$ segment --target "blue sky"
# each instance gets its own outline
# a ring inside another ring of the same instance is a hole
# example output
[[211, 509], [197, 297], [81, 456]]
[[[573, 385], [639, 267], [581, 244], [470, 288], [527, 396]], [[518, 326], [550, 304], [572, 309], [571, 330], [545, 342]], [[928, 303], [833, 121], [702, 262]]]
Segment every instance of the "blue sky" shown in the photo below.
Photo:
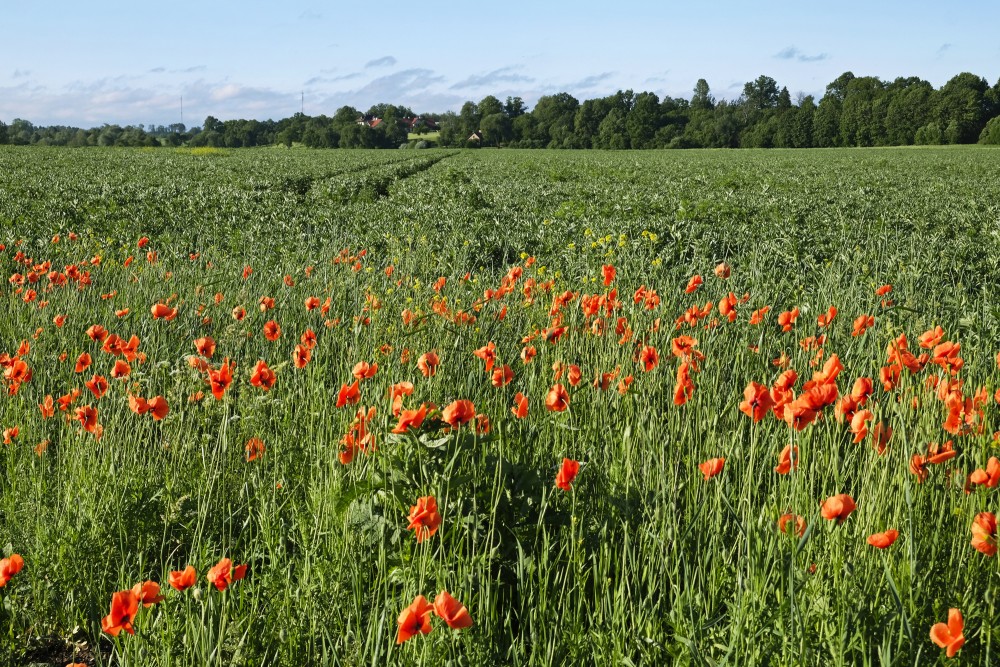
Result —
[[330, 114], [345, 103], [364, 109], [380, 101], [408, 104], [417, 112], [457, 110], [466, 99], [520, 94], [530, 105], [542, 95], [566, 90], [581, 100], [629, 88], [688, 98], [698, 77], [707, 79], [716, 98], [736, 98], [745, 82], [767, 73], [792, 92], [821, 95], [826, 84], [845, 71], [882, 77], [919, 76], [938, 86], [962, 71], [972, 71], [994, 83], [1000, 75], [1000, 2], [974, 0], [957, 10], [924, 0], [872, 2], [736, 2], [685, 2], [526, 2], [519, 0], [490, 4], [451, 2], [322, 3], [296, 0], [225, 2], [79, 2], [40, 0], [12, 3], [3, 10], [4, 34], [0, 44], [0, 121], [21, 117], [42, 125], [165, 124], [180, 121], [182, 95], [186, 125], [200, 125], [205, 117], [276, 119], [297, 113], [304, 92], [306, 114]]

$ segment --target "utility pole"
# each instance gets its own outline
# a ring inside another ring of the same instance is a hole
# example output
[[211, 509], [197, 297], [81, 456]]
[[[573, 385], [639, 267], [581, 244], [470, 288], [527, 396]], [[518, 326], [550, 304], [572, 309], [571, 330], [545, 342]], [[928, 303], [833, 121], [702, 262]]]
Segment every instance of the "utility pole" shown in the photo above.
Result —
[[181, 125], [183, 126], [184, 122], [183, 101], [183, 96], [181, 96], [180, 101], [180, 107]]

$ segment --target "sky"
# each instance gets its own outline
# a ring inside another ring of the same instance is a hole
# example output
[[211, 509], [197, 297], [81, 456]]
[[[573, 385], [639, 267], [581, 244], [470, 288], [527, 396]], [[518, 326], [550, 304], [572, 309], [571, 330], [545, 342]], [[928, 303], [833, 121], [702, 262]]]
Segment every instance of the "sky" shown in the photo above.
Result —
[[364, 110], [378, 102], [405, 104], [418, 113], [457, 110], [466, 100], [519, 95], [531, 106], [542, 95], [566, 91], [583, 101], [625, 89], [689, 98], [697, 79], [706, 78], [716, 99], [736, 99], [745, 83], [765, 73], [792, 92], [821, 96], [827, 84], [845, 71], [888, 79], [917, 75], [938, 87], [965, 70], [986, 78], [991, 85], [1000, 77], [1000, 1], [968, 0], [959, 10], [923, 0], [813, 2], [724, 0], [601, 2], [589, 0], [485, 3], [437, 2], [326, 3], [295, 0], [225, 2], [176, 0], [170, 3], [103, 1], [37, 0], [12, 3], [3, 10], [4, 35], [0, 41], [0, 120], [27, 119], [38, 125], [171, 124], [201, 125], [205, 117], [281, 119], [302, 110], [308, 115], [331, 114], [345, 104]]

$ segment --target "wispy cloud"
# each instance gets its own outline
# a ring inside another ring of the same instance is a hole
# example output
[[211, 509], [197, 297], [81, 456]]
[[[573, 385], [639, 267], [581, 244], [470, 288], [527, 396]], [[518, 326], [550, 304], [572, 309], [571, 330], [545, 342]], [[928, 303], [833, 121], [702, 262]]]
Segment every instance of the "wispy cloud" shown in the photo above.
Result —
[[450, 86], [450, 89], [457, 90], [495, 86], [501, 83], [532, 83], [535, 79], [531, 77], [518, 73], [520, 66], [506, 66], [481, 75], [472, 75]]
[[828, 54], [824, 52], [816, 54], [806, 54], [796, 47], [789, 46], [772, 56], [777, 59], [788, 60], [795, 60], [801, 62], [816, 62], [825, 60], [829, 58]]
[[19, 78], [24, 78], [28, 77], [32, 72], [29, 70], [15, 69], [12, 75], [12, 77], [16, 79]]
[[604, 72], [597, 74], [588, 76], [574, 82], [569, 83], [564, 86], [566, 89], [579, 90], [589, 90], [601, 84], [614, 76], [616, 72]]
[[362, 76], [362, 73], [358, 72], [354, 72], [336, 76], [316, 76], [311, 78], [304, 82], [304, 85], [309, 86], [313, 86], [326, 83], [333, 83], [347, 80], [356, 79]]
[[298, 17], [299, 20], [308, 21], [314, 21], [319, 20], [323, 18], [323, 14], [313, 10], [306, 10], [301, 13]]
[[936, 53], [936, 57], [940, 58], [946, 53], [954, 48], [954, 45], [951, 43], [944, 43], [937, 49]]
[[644, 83], [663, 83], [669, 80], [667, 76], [671, 71], [668, 69], [656, 75], [651, 76], [645, 79]]
[[320, 103], [325, 112], [331, 112], [344, 105], [349, 105], [364, 109], [379, 102], [389, 102], [412, 107], [417, 112], [442, 110], [457, 108], [464, 100], [461, 96], [440, 91], [440, 87], [446, 81], [444, 77], [429, 69], [419, 68], [412, 68], [379, 77], [357, 88], [329, 93]]
[[396, 58], [390, 55], [387, 55], [367, 62], [364, 67], [367, 69], [371, 68], [388, 67], [394, 66], [397, 62]]
[[148, 73], [162, 73], [166, 71], [166, 67], [158, 67], [148, 70]]

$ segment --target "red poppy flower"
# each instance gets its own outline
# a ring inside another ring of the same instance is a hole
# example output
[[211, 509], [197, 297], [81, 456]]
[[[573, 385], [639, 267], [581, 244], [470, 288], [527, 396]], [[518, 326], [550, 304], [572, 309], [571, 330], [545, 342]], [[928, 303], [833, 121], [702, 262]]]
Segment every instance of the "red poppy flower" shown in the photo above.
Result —
[[263, 329], [264, 336], [267, 340], [272, 342], [277, 341], [281, 334], [281, 327], [276, 321], [270, 320], [264, 324]]
[[442, 518], [438, 510], [435, 496], [419, 497], [416, 505], [412, 506], [408, 517], [409, 523], [406, 530], [413, 530], [418, 543], [434, 535], [442, 522]]
[[971, 527], [973, 537], [971, 544], [974, 548], [987, 556], [991, 557], [997, 553], [997, 543], [996, 539], [997, 523], [995, 515], [989, 512], [983, 512], [977, 514]]
[[496, 347], [494, 342], [490, 341], [484, 346], [474, 351], [473, 355], [484, 361], [485, 365], [485, 370], [488, 374], [492, 371], [496, 360]]
[[432, 631], [431, 618], [434, 607], [429, 604], [424, 596], [418, 595], [410, 605], [402, 611], [397, 620], [398, 630], [396, 643], [401, 644], [417, 634], [428, 634]]
[[943, 339], [946, 333], [940, 325], [936, 325], [933, 329], [927, 330], [918, 337], [918, 341], [921, 348], [928, 349], [932, 349], [938, 345]]
[[443, 409], [440, 418], [454, 429], [472, 420], [476, 414], [474, 404], [470, 401], [466, 399], [461, 399], [453, 402]]
[[402, 410], [399, 415], [399, 423], [393, 428], [391, 432], [397, 434], [401, 434], [406, 433], [408, 429], [419, 429], [423, 423], [428, 410], [426, 404], [422, 404], [418, 410]]
[[518, 391], [514, 398], [514, 405], [511, 409], [512, 414], [518, 419], [524, 419], [528, 414], [528, 398]]
[[867, 315], [861, 315], [855, 319], [853, 323], [852, 336], [855, 337], [863, 335], [866, 331], [874, 325], [875, 321], [873, 316]]
[[602, 265], [603, 286], [610, 286], [614, 280], [616, 276], [616, 268], [612, 265]]
[[372, 364], [362, 361], [354, 365], [352, 372], [353, 377], [359, 380], [370, 379], [377, 373], [378, 367], [377, 363]]
[[826, 313], [820, 314], [817, 318], [818, 326], [822, 328], [828, 326], [835, 318], [838, 313], [838, 309], [834, 306], [830, 306]]
[[95, 374], [90, 381], [85, 382], [85, 386], [91, 391], [98, 400], [101, 399], [108, 389], [108, 384], [106, 378]]
[[417, 366], [424, 377], [430, 377], [435, 375], [438, 366], [440, 362], [438, 355], [433, 351], [422, 354], [418, 359]]
[[138, 610], [139, 601], [135, 592], [131, 590], [115, 592], [112, 597], [110, 613], [102, 619], [102, 628], [104, 632], [116, 638], [122, 630], [134, 635], [135, 634], [132, 623]]
[[251, 384], [264, 390], [268, 391], [272, 388], [276, 381], [276, 374], [267, 365], [263, 360], [259, 360], [254, 367], [250, 380]]
[[259, 438], [250, 438], [245, 445], [245, 453], [246, 461], [249, 462], [256, 460], [264, 455], [266, 447], [263, 441]]
[[569, 407], [570, 399], [568, 392], [562, 384], [554, 384], [546, 394], [545, 403], [546, 407], [549, 411], [560, 412], [564, 411]]
[[514, 374], [509, 365], [505, 364], [502, 367], [498, 366], [493, 369], [491, 377], [491, 384], [495, 387], [503, 387], [510, 383], [514, 379]]
[[700, 464], [699, 465], [699, 469], [704, 476], [704, 480], [708, 480], [722, 472], [725, 462], [725, 458], [720, 457], [710, 459]]
[[772, 408], [774, 404], [769, 391], [769, 388], [756, 382], [750, 382], [744, 390], [744, 399], [739, 406], [740, 411], [749, 416], [755, 424], [762, 420]]
[[213, 338], [208, 336], [207, 336], [194, 340], [194, 346], [199, 354], [207, 358], [211, 358], [216, 350], [216, 344]]
[[292, 357], [294, 366], [298, 369], [302, 369], [307, 365], [311, 358], [311, 349], [308, 348], [300, 344], [297, 344], [293, 351]]
[[151, 308], [153, 319], [163, 319], [167, 321], [171, 321], [177, 317], [178, 312], [176, 308], [171, 308], [163, 303], [158, 303]]
[[23, 557], [16, 553], [7, 558], [0, 559], [0, 588], [5, 587], [13, 577], [23, 569], [24, 565]]
[[351, 385], [343, 384], [339, 391], [335, 407], [340, 408], [346, 405], [352, 405], [357, 404], [360, 400], [359, 380], [355, 380]]
[[884, 549], [892, 545], [897, 539], [899, 534], [897, 530], [893, 529], [890, 529], [884, 532], [872, 534], [867, 539], [867, 543], [879, 549]]
[[132, 592], [137, 598], [138, 602], [147, 608], [164, 600], [164, 596], [160, 594], [160, 587], [157, 582], [149, 581], [145, 581], [133, 587]]
[[639, 355], [639, 362], [643, 364], [644, 371], [649, 372], [659, 364], [659, 355], [655, 347], [646, 345], [642, 348]]
[[435, 599], [433, 607], [436, 614], [445, 621], [450, 628], [455, 629], [463, 629], [471, 626], [473, 622], [466, 607], [453, 597], [446, 590], [442, 590]]
[[213, 395], [216, 400], [221, 400], [225, 392], [231, 384], [232, 380], [232, 373], [233, 369], [228, 358], [225, 358], [218, 370], [209, 370], [209, 382]]
[[729, 264], [725, 262], [720, 262], [713, 270], [715, 275], [719, 278], [724, 280], [729, 278], [731, 274], [731, 268]]
[[856, 508], [855, 502], [851, 496], [847, 494], [837, 494], [827, 499], [822, 506], [821, 513], [824, 518], [828, 520], [837, 520], [838, 524], [843, 523]]
[[152, 416], [154, 421], [159, 421], [165, 418], [169, 412], [169, 407], [165, 398], [161, 396], [156, 396], [148, 401], [148, 411]]
[[43, 419], [54, 417], [55, 407], [52, 395], [46, 395], [39, 407]]
[[579, 472], [580, 466], [579, 462], [568, 458], [564, 458], [556, 477], [555, 483], [557, 487], [566, 492], [570, 491], [572, 482], [574, 481]]
[[679, 365], [677, 370], [673, 401], [676, 406], [682, 406], [693, 397], [695, 386], [690, 377], [690, 364], [686, 362]]
[[96, 342], [103, 342], [108, 335], [107, 330], [102, 326], [98, 324], [94, 324], [89, 327], [86, 332], [87, 336]]
[[793, 532], [800, 538], [804, 535], [806, 528], [806, 523], [804, 517], [788, 513], [780, 516], [777, 523], [779, 531], [790, 534]]
[[537, 349], [533, 346], [527, 346], [522, 349], [520, 356], [523, 363], [526, 364], [531, 363], [531, 362], [537, 354]]
[[948, 615], [948, 623], [936, 623], [930, 630], [930, 637], [937, 646], [946, 649], [947, 658], [952, 658], [961, 649], [965, 642], [964, 631], [964, 624], [961, 612], [957, 609], [951, 608]]
[[98, 411], [90, 405], [78, 407], [75, 412], [76, 416], [75, 419], [80, 422], [84, 430], [95, 435], [98, 433], [100, 426], [98, 422]]
[[192, 566], [188, 564], [183, 571], [172, 571], [169, 573], [168, 582], [175, 590], [182, 592], [188, 588], [192, 587], [196, 582], [196, 569]]
[[685, 288], [685, 293], [689, 294], [694, 292], [703, 284], [703, 280], [700, 275], [693, 275], [690, 279]]
[[111, 372], [112, 378], [119, 379], [127, 378], [131, 371], [130, 365], [123, 359], [116, 360]]
[[798, 446], [786, 445], [779, 454], [779, 464], [773, 469], [776, 473], [784, 475], [789, 473], [793, 468], [797, 469], [799, 461]]
[[247, 567], [245, 564], [234, 567], [232, 561], [228, 558], [222, 558], [216, 565], [211, 568], [206, 575], [206, 579], [220, 591], [225, 591], [230, 584], [234, 581], [244, 579]]

